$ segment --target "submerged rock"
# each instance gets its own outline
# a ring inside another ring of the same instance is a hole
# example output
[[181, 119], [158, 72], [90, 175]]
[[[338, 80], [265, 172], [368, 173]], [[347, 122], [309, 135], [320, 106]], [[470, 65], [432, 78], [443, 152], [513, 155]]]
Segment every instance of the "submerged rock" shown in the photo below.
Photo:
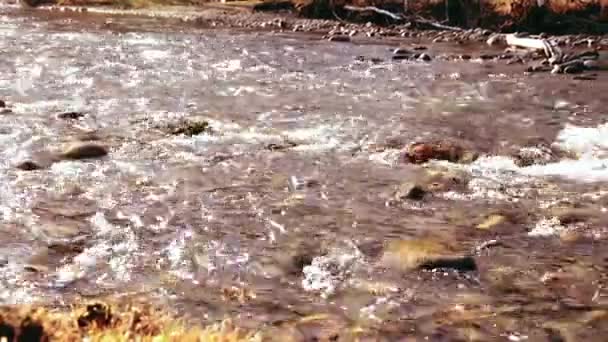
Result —
[[536, 147], [524, 147], [517, 151], [514, 156], [515, 161], [516, 165], [521, 167], [525, 167], [533, 165], [544, 165], [554, 160], [553, 156], [552, 151], [548, 148], [541, 146]]
[[399, 240], [391, 242], [385, 250], [380, 262], [383, 266], [406, 271], [417, 269], [425, 269], [427, 270], [441, 268], [452, 269], [460, 271], [473, 271], [477, 269], [476, 262], [472, 256], [460, 255], [454, 253], [449, 246], [432, 239], [411, 239], [409, 240]]
[[415, 183], [405, 182], [400, 185], [395, 193], [394, 198], [397, 200], [407, 200], [405, 199], [414, 200], [422, 200], [427, 192], [424, 187]]
[[27, 160], [17, 164], [15, 167], [20, 170], [26, 171], [30, 171], [39, 170], [43, 168], [43, 166], [32, 160]]
[[73, 120], [75, 120], [85, 116], [85, 114], [81, 112], [71, 111], [67, 112], [59, 113], [57, 116], [58, 119]]
[[328, 38], [328, 41], [333, 42], [349, 42], [351, 41], [351, 37], [347, 35], [333, 35]]
[[180, 135], [193, 136], [198, 135], [204, 133], [210, 133], [211, 129], [209, 122], [204, 120], [183, 120], [176, 123], [171, 123], [161, 129], [167, 133], [173, 135]]
[[487, 217], [483, 222], [479, 223], [476, 227], [478, 229], [485, 230], [489, 230], [505, 222], [506, 221], [506, 217], [502, 215], [498, 214], [492, 214]]
[[432, 59], [433, 58], [429, 55], [425, 53], [423, 53], [418, 56], [418, 58], [419, 60], [424, 61], [431, 61]]
[[0, 101], [0, 108], [6, 108], [6, 104], [5, 101], [1, 100]]
[[90, 142], [76, 143], [69, 146], [60, 156], [65, 159], [77, 160], [82, 159], [99, 158], [107, 155], [108, 151], [106, 147], [97, 143]]

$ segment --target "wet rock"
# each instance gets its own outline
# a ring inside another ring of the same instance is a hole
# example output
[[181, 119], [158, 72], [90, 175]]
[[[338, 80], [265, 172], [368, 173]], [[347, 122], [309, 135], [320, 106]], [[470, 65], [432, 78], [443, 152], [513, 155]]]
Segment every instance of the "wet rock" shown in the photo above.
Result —
[[424, 143], [415, 143], [408, 147], [404, 153], [404, 158], [408, 163], [419, 164], [425, 163], [431, 160], [443, 160], [451, 162], [466, 162], [465, 157], [469, 156], [461, 146], [448, 142], [438, 142]]
[[81, 224], [74, 220], [64, 220], [66, 221], [50, 222], [44, 222], [40, 223], [31, 229], [34, 237], [38, 240], [40, 240], [51, 246], [78, 244], [82, 242], [86, 239], [86, 228]]
[[0, 101], [0, 108], [6, 108], [6, 104], [5, 101], [1, 100]]
[[33, 250], [31, 256], [28, 257], [24, 265], [24, 270], [33, 273], [48, 273], [50, 269], [51, 259], [58, 259], [64, 256], [63, 255], [59, 255], [54, 251], [47, 247], [43, 247], [38, 249]]
[[422, 186], [415, 183], [407, 182], [400, 185], [394, 195], [395, 200], [414, 200], [418, 201], [423, 199], [427, 192]]
[[419, 51], [423, 51], [429, 49], [425, 46], [416, 46], [412, 48], [414, 49], [412, 50]]
[[64, 112], [57, 115], [58, 120], [59, 119], [70, 120], [76, 120], [85, 116], [85, 114], [81, 112], [69, 111], [71, 112]]
[[525, 167], [533, 165], [542, 165], [546, 164], [550, 162], [554, 159], [552, 151], [548, 147], [540, 146], [535, 147], [524, 147], [520, 149], [515, 153], [514, 158], [516, 165], [521, 167]]
[[302, 284], [302, 288], [307, 291], [319, 292], [322, 298], [326, 298], [334, 294], [346, 281], [352, 277], [353, 273], [365, 263], [363, 255], [356, 245], [348, 243], [343, 246], [335, 246], [324, 255], [318, 256], [313, 259], [310, 265], [305, 266], [302, 271], [303, 275]]
[[464, 255], [455, 254], [449, 246], [433, 239], [412, 239], [408, 240], [400, 240], [391, 242], [385, 250], [380, 262], [383, 266], [404, 271], [419, 269], [429, 270], [441, 268], [450, 269], [461, 271], [473, 271], [477, 269], [476, 263], [473, 257]]
[[193, 136], [198, 135], [203, 133], [207, 133], [211, 132], [211, 127], [208, 121], [202, 120], [182, 120], [178, 122], [166, 125], [166, 127], [162, 128], [166, 133], [173, 135], [180, 135]]
[[563, 72], [567, 74], [572, 74], [581, 73], [584, 69], [583, 65], [579, 64], [574, 64], [564, 68]]
[[81, 143], [75, 143], [68, 147], [60, 156], [64, 159], [76, 160], [98, 158], [105, 156], [109, 153], [106, 147], [100, 144], [91, 142], [83, 142]]
[[43, 169], [44, 167], [36, 162], [32, 160], [27, 160], [17, 164], [15, 167], [20, 170], [25, 171], [31, 171]]
[[578, 75], [573, 77], [574, 80], [589, 81], [597, 80], [597, 76], [595, 75]]
[[463, 170], [447, 169], [441, 169], [427, 170], [427, 174], [424, 183], [427, 184], [426, 189], [431, 192], [452, 191], [456, 191], [460, 192], [465, 190], [470, 180], [471, 175]]
[[394, 60], [408, 60], [413, 58], [413, 55], [405, 54], [401, 54], [397, 55], [393, 55], [392, 58]]
[[328, 41], [333, 42], [349, 42], [351, 41], [351, 37], [347, 35], [333, 35], [328, 38]]
[[400, 47], [398, 48], [396, 48], [392, 51], [393, 55], [409, 54], [413, 54], [414, 53], [406, 48]]
[[603, 217], [608, 216], [606, 213], [601, 212], [600, 208], [575, 208], [561, 207], [552, 208], [549, 212], [550, 216], [558, 219], [561, 225], [570, 225], [585, 222], [590, 223], [596, 221]]
[[271, 143], [265, 146], [266, 149], [270, 151], [284, 151], [294, 147], [298, 146], [298, 144], [292, 141], [286, 140], [280, 143]]
[[584, 60], [583, 63], [584, 68], [588, 70], [596, 70], [600, 69], [600, 63], [596, 60]]
[[423, 53], [418, 56], [418, 58], [419, 60], [424, 61], [431, 61], [432, 59], [433, 58], [429, 55], [425, 53]]

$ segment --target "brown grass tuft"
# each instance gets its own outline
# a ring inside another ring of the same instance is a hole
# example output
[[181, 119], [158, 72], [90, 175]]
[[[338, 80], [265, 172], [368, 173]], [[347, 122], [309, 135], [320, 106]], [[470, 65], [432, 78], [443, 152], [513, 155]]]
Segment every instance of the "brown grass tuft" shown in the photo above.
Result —
[[52, 341], [73, 342], [87, 340], [93, 342], [121, 342], [125, 341], [158, 342], [183, 341], [218, 342], [232, 342], [261, 341], [260, 335], [242, 332], [228, 320], [218, 324], [206, 327], [191, 327], [163, 312], [150, 306], [115, 306], [103, 303], [92, 303], [87, 305], [75, 307], [69, 310], [55, 310], [47, 308], [11, 307], [0, 307], [0, 341]]

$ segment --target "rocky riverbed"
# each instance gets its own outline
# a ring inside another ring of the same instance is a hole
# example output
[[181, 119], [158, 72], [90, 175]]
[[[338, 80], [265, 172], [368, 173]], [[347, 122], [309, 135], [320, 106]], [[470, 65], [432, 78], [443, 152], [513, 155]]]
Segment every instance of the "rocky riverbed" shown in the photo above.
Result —
[[[0, 162], [2, 230], [0, 301], [7, 305], [35, 304], [56, 307], [108, 296], [122, 301], [145, 300], [200, 324], [231, 318], [239, 326], [267, 332], [268, 338], [279, 341], [348, 340], [365, 337], [374, 340], [397, 340], [405, 337], [436, 341], [601, 341], [608, 331], [607, 234], [608, 130], [604, 115], [608, 96], [607, 74], [602, 70], [583, 70], [577, 75], [529, 71], [527, 63], [539, 62], [545, 57], [486, 44], [493, 33], [479, 30], [466, 33], [476, 39], [451, 39], [456, 33], [391, 28], [236, 14], [224, 25], [216, 12], [166, 18], [76, 11], [23, 10], [13, 5], [0, 5]], [[555, 37], [571, 42], [563, 48], [602, 52], [606, 40], [599, 36], [575, 45], [575, 37]], [[367, 37], [372, 30], [406, 30], [390, 37]], [[306, 23], [320, 26], [308, 33], [294, 27]]]

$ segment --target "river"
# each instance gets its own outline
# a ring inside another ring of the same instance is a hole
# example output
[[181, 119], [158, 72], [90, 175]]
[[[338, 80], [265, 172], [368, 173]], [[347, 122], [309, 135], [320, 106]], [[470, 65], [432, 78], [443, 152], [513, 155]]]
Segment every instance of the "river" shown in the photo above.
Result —
[[[302, 340], [347, 335], [356, 326], [373, 336], [396, 340], [405, 337], [436, 341], [530, 340], [603, 341], [608, 331], [608, 299], [606, 271], [608, 264], [608, 127], [605, 123], [608, 83], [603, 73], [594, 82], [549, 74], [524, 75], [521, 65], [505, 65], [488, 61], [393, 61], [390, 45], [329, 42], [307, 35], [186, 28], [164, 20], [92, 14], [24, 11], [13, 5], [0, 5], [0, 97], [12, 109], [0, 115], [1, 303], [64, 306], [85, 299], [108, 298], [154, 302], [194, 321], [211, 322], [230, 316], [243, 327], [281, 329], [292, 323]], [[474, 256], [475, 270], [406, 268], [416, 257], [389, 254], [396, 241], [424, 241], [446, 247], [439, 254]], [[421, 166], [404, 163], [402, 150], [413, 141], [451, 140], [480, 156], [471, 163], [432, 161]], [[32, 172], [15, 168], [24, 160], [38, 160], [76, 140], [94, 140], [107, 146], [110, 154], [100, 159], [60, 160]], [[422, 200], [395, 198], [396, 188], [407, 182], [434, 185]], [[185, 121], [208, 123], [206, 131], [193, 136], [167, 133], [166, 127]], [[431, 55], [448, 51], [477, 53], [474, 47], [429, 46]], [[517, 165], [511, 156], [527, 152], [543, 161]], [[568, 152], [553, 158], [550, 147]], [[78, 119], [64, 118], [71, 111]]]

